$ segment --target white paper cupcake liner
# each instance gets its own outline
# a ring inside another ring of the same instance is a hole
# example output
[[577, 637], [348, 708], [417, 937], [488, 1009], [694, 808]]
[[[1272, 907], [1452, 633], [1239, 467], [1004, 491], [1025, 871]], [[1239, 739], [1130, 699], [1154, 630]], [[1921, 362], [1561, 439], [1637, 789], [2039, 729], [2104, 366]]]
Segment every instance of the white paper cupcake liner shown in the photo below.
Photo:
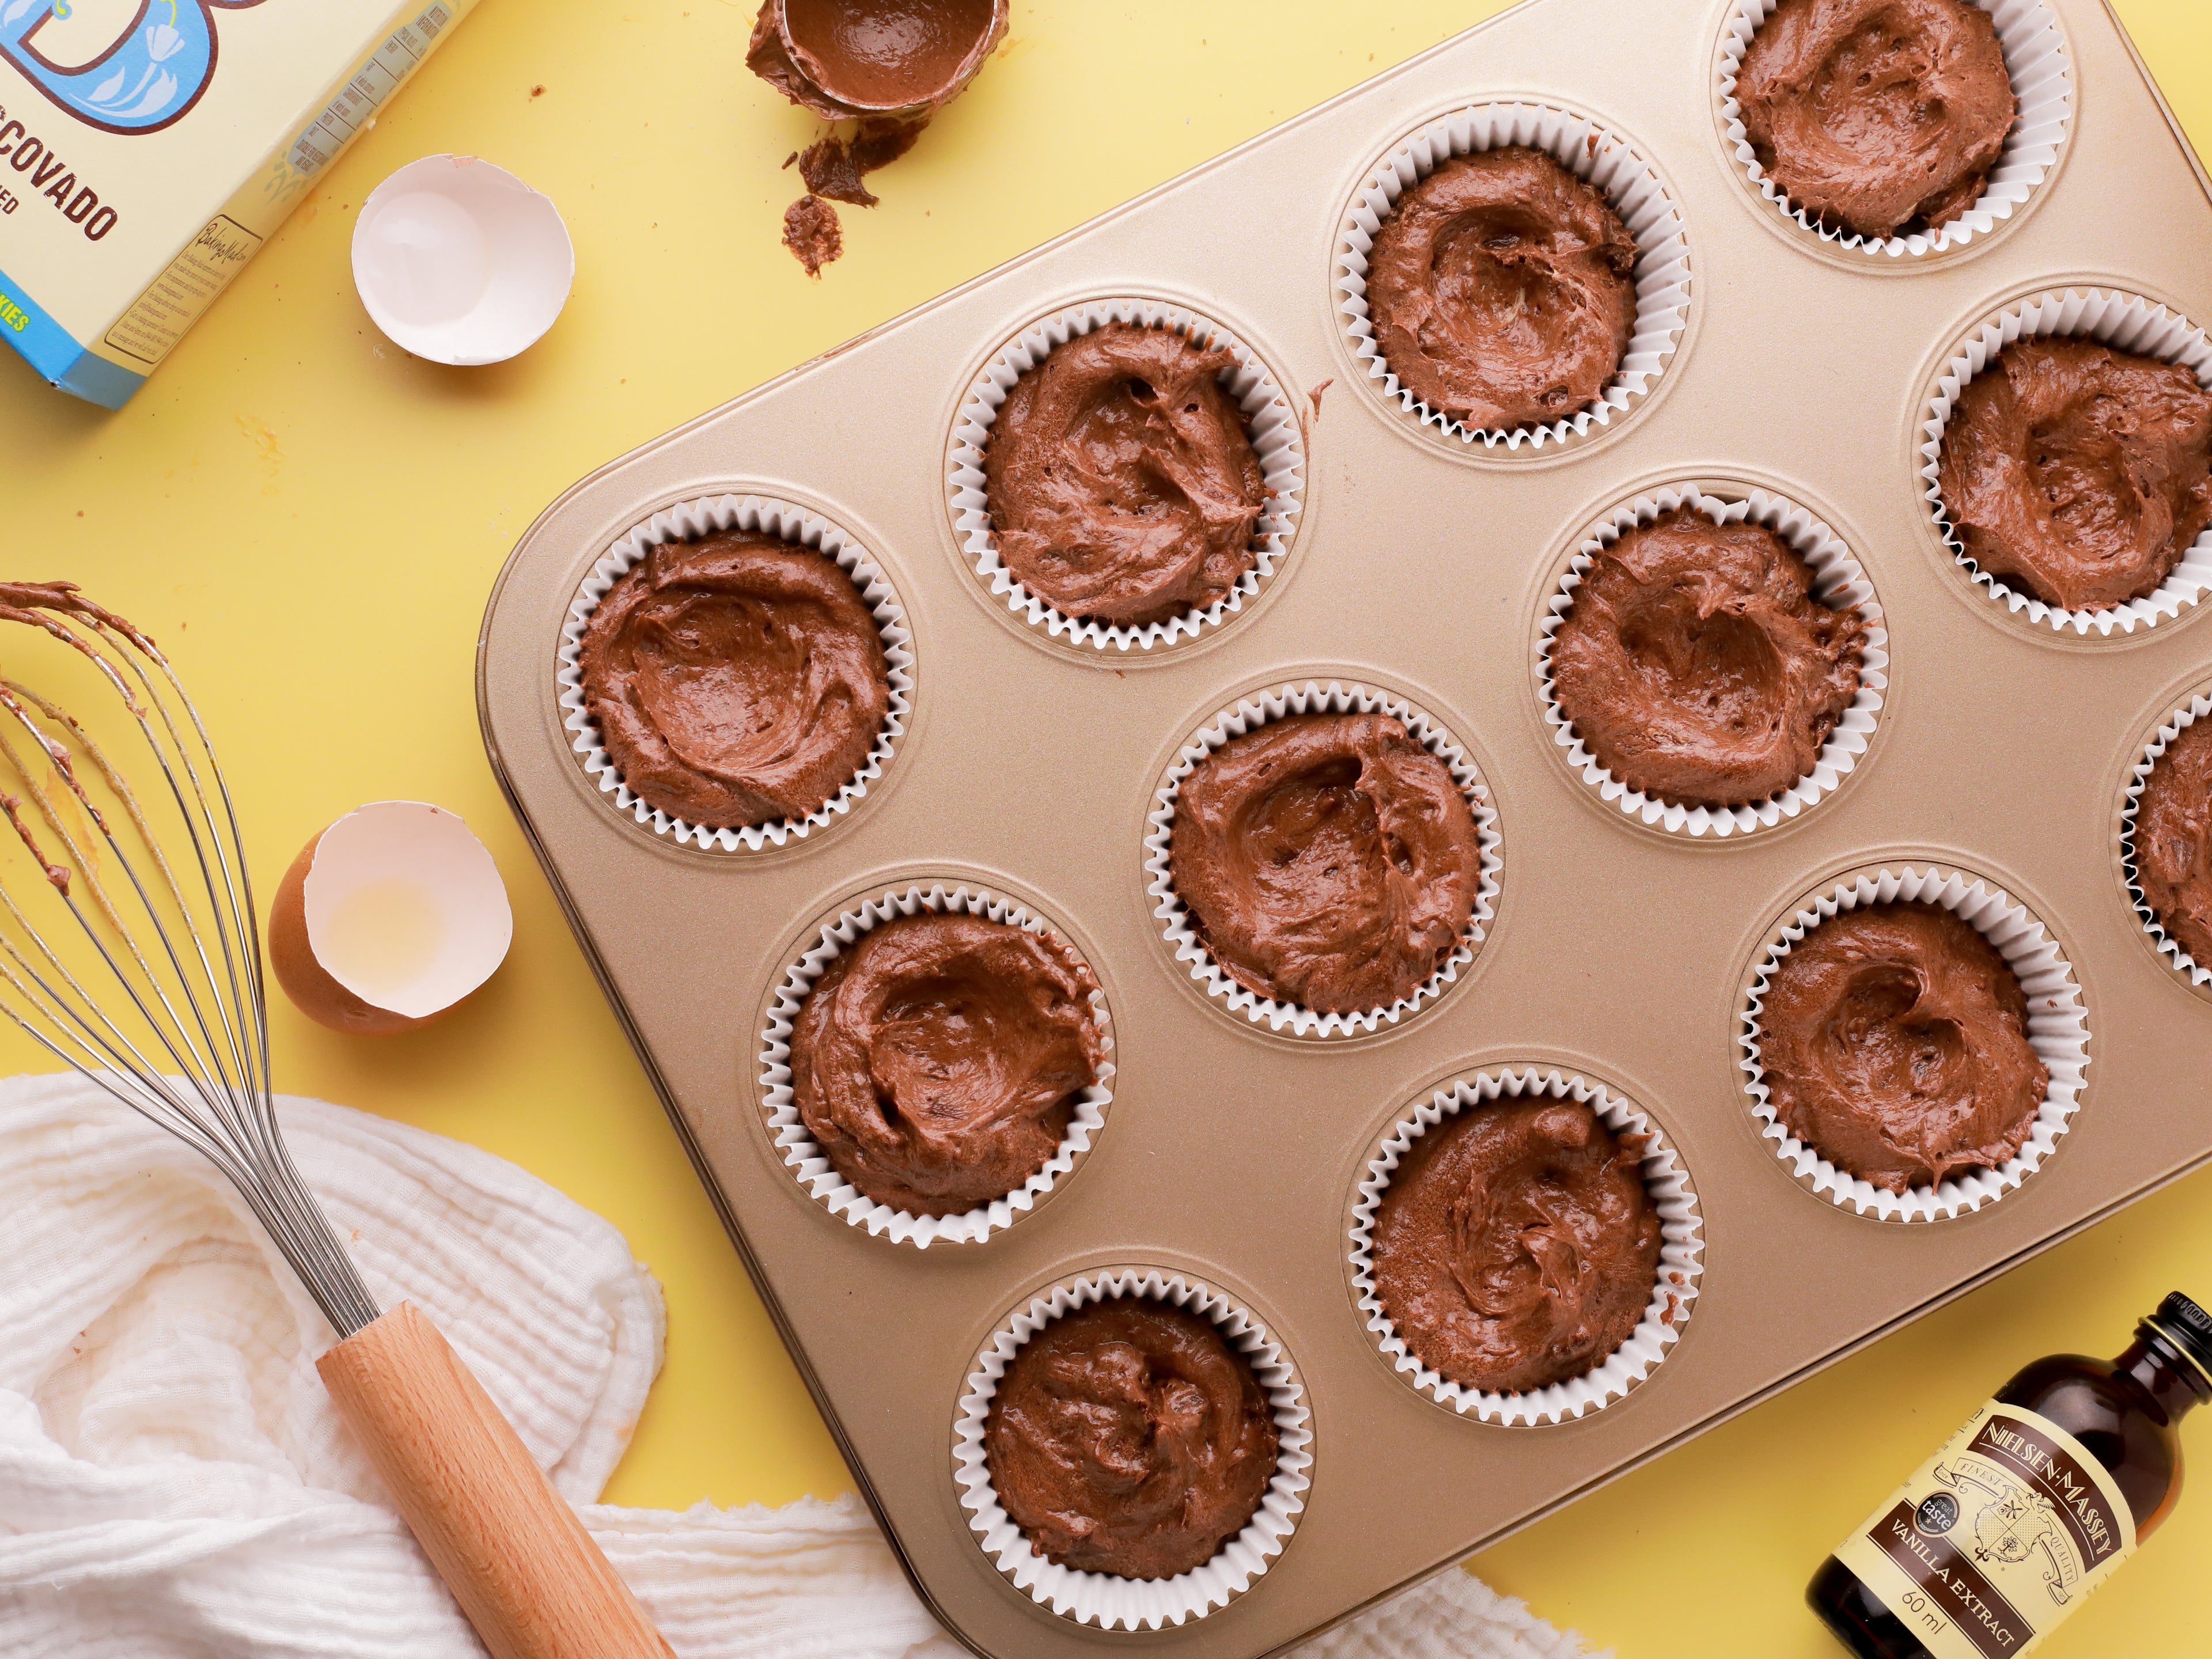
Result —
[[1964, 388], [1994, 361], [2004, 348], [2027, 337], [2072, 336], [2189, 368], [2208, 389], [2212, 389], [2212, 342], [2189, 320], [2147, 299], [2115, 291], [2093, 289], [2047, 292], [2007, 307], [1961, 343], [1942, 373], [1923, 420], [1921, 479], [1937, 532], [1960, 567], [2008, 610], [2060, 631], [2130, 634], [2195, 605], [2212, 583], [2212, 527], [2202, 534], [2152, 593], [2105, 611], [2067, 610], [2048, 605], [1980, 569], [1956, 535], [1942, 500], [1939, 473], [1944, 435]]
[[[1304, 453], [1303, 435], [1294, 405], [1262, 360], [1227, 328], [1189, 307], [1136, 297], [1120, 297], [1073, 305], [1026, 328], [999, 352], [973, 381], [960, 406], [948, 459], [947, 498], [954, 528], [972, 571], [1013, 613], [1051, 637], [1101, 651], [1152, 651], [1196, 638], [1243, 611], [1276, 575], [1288, 556], [1303, 501]], [[1027, 589], [1001, 562], [988, 508], [984, 455], [997, 415], [1020, 375], [1039, 364], [1057, 347], [1115, 322], [1167, 329], [1201, 344], [1218, 344], [1235, 353], [1237, 366], [1221, 382], [1243, 411], [1269, 499], [1254, 532], [1255, 562], [1224, 597], [1207, 607], [1184, 611], [1161, 622], [1134, 627], [1069, 617]]]
[[[603, 796], [654, 833], [705, 850], [757, 852], [800, 839], [854, 809], [888, 763], [911, 712], [915, 661], [904, 610], [887, 575], [860, 543], [817, 512], [780, 498], [747, 494], [687, 501], [665, 509], [624, 534], [596, 562], [575, 593], [562, 629], [556, 676], [558, 700], [576, 760]], [[764, 533], [821, 552], [844, 570], [872, 611], [884, 643], [889, 696], [884, 721], [861, 767], [827, 802], [804, 817], [732, 829], [695, 825], [652, 805], [629, 788], [606, 750], [586, 702], [580, 660], [582, 641], [596, 606], [617, 581], [659, 543], [691, 541], [726, 530]]]
[[[1408, 417], [1472, 446], [1534, 453], [1598, 430], [1626, 414], [1651, 391], [1675, 353], [1687, 318], [1692, 277], [1684, 217], [1649, 164], [1628, 141], [1589, 117], [1538, 103], [1502, 102], [1471, 106], [1433, 121], [1396, 147], [1367, 175], [1345, 216], [1338, 237], [1334, 293], [1354, 358]], [[1514, 145], [1539, 149], [1604, 193], [1638, 245], [1636, 321], [1621, 363], [1594, 404], [1556, 422], [1500, 430], [1469, 428], [1432, 408], [1399, 382], [1376, 343], [1367, 298], [1369, 258], [1377, 233], [1402, 194], [1450, 158]]]
[[2212, 691], [2197, 694], [2160, 724], [2132, 769], [2125, 793], [2122, 822], [2122, 858], [2129, 894], [2136, 913], [2161, 955], [2196, 988], [2212, 987], [2212, 963], [2199, 963], [2163, 928], [2141, 887], [2135, 837], [2142, 795], [2155, 764], [2183, 732], [2202, 719], [2212, 718]]
[[[1012, 1316], [979, 1353], [959, 1404], [955, 1427], [955, 1477], [971, 1531], [1000, 1571], [1035, 1601], [1062, 1616], [1108, 1630], [1157, 1630], [1201, 1618], [1246, 1592], [1280, 1553], [1297, 1522], [1310, 1481], [1312, 1437], [1304, 1389], [1287, 1355], [1257, 1318], [1206, 1283], [1161, 1269], [1129, 1267], [1098, 1272], [1051, 1289]], [[1207, 1317], [1245, 1359], [1268, 1398], [1279, 1440], [1276, 1471], [1251, 1521], [1206, 1564], [1170, 1579], [1142, 1580], [1066, 1568], [1040, 1556], [1000, 1503], [991, 1480], [983, 1442], [991, 1405], [1006, 1370], [1024, 1342], [1055, 1319], [1085, 1304], [1122, 1297], [1150, 1297]]]
[[[1474, 960], [1494, 914], [1502, 867], [1502, 840], [1488, 788], [1474, 762], [1433, 716], [1405, 699], [1362, 685], [1305, 682], [1254, 693], [1214, 717], [1186, 742], [1158, 789], [1145, 846], [1148, 886], [1168, 948], [1212, 996], [1252, 1023], [1299, 1037], [1342, 1038], [1396, 1024], [1438, 997]], [[1193, 928], [1188, 911], [1171, 884], [1170, 843], [1180, 787], [1200, 762], [1230, 741], [1288, 714], [1378, 713], [1399, 719], [1413, 738], [1447, 765], [1474, 816], [1480, 853], [1480, 879], [1468, 930], [1440, 969], [1411, 994], [1389, 1006], [1352, 1013], [1323, 1012], [1260, 995], [1238, 983], [1216, 963]]]
[[1018, 1189], [968, 1212], [940, 1217], [910, 1213], [866, 1197], [841, 1174], [814, 1140], [797, 1107], [792, 1085], [790, 1038], [808, 993], [837, 957], [878, 925], [925, 911], [979, 916], [1055, 939], [1071, 957], [1085, 960], [1068, 935], [1018, 904], [985, 889], [940, 884], [886, 890], [847, 906], [818, 929], [799, 957], [787, 966], [769, 1012], [759, 1054], [763, 1103], [775, 1145], [802, 1188], [834, 1214], [873, 1235], [926, 1249], [938, 1242], [979, 1243], [1030, 1212], [1087, 1152], [1103, 1127], [1115, 1073], [1110, 1014], [1103, 988], [1090, 999], [1104, 1047], [1097, 1081], [1083, 1091], [1054, 1155]]
[[[1672, 832], [1721, 838], [1747, 835], [1796, 817], [1834, 791], [1864, 757], [1884, 702], [1889, 661], [1882, 609], [1870, 580], [1848, 546], [1821, 520], [1789, 499], [1757, 489], [1739, 498], [1711, 495], [1686, 484], [1661, 489], [1617, 507], [1573, 556], [1540, 622], [1537, 662], [1540, 700], [1557, 744], [1586, 783], [1626, 815]], [[1574, 597], [1600, 550], [1613, 544], [1632, 526], [1650, 524], [1663, 514], [1686, 507], [1720, 524], [1752, 522], [1769, 529], [1807, 561], [1814, 574], [1813, 593], [1832, 608], [1856, 607], [1868, 625], [1858, 692], [1816, 759], [1814, 769], [1786, 790], [1757, 804], [1723, 808], [1673, 803], [1634, 789], [1601, 764], [1582, 741], [1556, 697], [1552, 669], [1552, 643], [1572, 608]]]
[[1752, 40], [1781, 0], [1735, 0], [1723, 36], [1717, 93], [1724, 137], [1754, 189], [1784, 216], [1832, 246], [1875, 257], [1901, 258], [1943, 252], [1989, 233], [2022, 209], [2053, 168], [2067, 137], [2073, 97], [2070, 67], [2056, 17], [2042, 0], [1972, 0], [1993, 17], [2020, 111], [1982, 196], [1962, 215], [1935, 230], [1874, 239], [1826, 226], [1788, 198], [1762, 169], [1747, 131], [1736, 92], [1741, 65]]
[[[1354, 1293], [1370, 1334], [1403, 1380], [1441, 1405], [1489, 1424], [1527, 1425], [1577, 1419], [1620, 1400], [1650, 1376], [1678, 1340], [1698, 1291], [1703, 1249], [1700, 1209], [1684, 1167], [1656, 1125], [1633, 1103], [1579, 1075], [1528, 1066], [1472, 1074], [1440, 1088], [1403, 1118], [1382, 1141], [1359, 1182], [1350, 1234]], [[1501, 1098], [1562, 1097], [1589, 1105], [1617, 1135], [1644, 1137], [1641, 1177], [1662, 1223], [1662, 1251], [1650, 1298], [1638, 1325], [1620, 1347], [1586, 1374], [1538, 1390], [1505, 1395], [1469, 1389], [1444, 1377], [1414, 1357], [1383, 1309], [1373, 1275], [1373, 1231], [1383, 1196], [1415, 1141], [1445, 1119]]]
[[[2087, 1017], [2081, 989], [2055, 939], [2034, 915], [1991, 883], [1966, 872], [1933, 866], [1902, 866], [1851, 876], [1799, 908], [1764, 948], [1741, 1010], [1741, 1064], [1763, 1138], [1774, 1143], [1776, 1156], [1804, 1187], [1863, 1216], [1913, 1223], [1955, 1217], [1990, 1205], [2021, 1185], [2040, 1167], [2070, 1126], [2089, 1062]], [[1780, 1125], [1771, 1105], [1759, 1054], [1759, 1018], [1767, 987], [1784, 957], [1816, 927], [1846, 910], [1889, 902], [1936, 903], [1961, 917], [1979, 930], [2013, 969], [2027, 999], [2027, 1036], [2051, 1073], [2046, 1095], [2019, 1154], [1996, 1170], [1977, 1171], [1897, 1195], [1841, 1170]]]

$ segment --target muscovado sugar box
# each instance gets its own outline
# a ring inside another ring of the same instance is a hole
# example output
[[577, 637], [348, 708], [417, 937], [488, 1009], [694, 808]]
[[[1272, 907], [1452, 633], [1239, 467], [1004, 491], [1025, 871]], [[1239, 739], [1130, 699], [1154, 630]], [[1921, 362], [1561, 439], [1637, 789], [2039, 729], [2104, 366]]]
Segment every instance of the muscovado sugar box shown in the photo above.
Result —
[[476, 3], [470, 0], [0, 0], [0, 335], [54, 386], [108, 408], [120, 407], [285, 219], [312, 185]]

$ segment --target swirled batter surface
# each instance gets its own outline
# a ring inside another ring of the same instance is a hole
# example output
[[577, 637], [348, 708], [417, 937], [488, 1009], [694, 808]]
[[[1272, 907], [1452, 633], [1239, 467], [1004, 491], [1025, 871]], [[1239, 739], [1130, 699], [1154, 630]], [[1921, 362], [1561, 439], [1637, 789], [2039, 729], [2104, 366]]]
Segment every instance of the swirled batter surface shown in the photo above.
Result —
[[805, 816], [827, 802], [858, 771], [873, 746], [889, 703], [884, 647], [870, 609], [843, 570], [830, 557], [766, 535], [729, 531], [687, 543], [659, 544], [618, 580], [593, 610], [580, 651], [585, 702], [624, 782], [651, 805], [698, 825], [738, 827]]
[[1937, 228], [1966, 211], [1982, 195], [2019, 110], [1990, 13], [1965, 0], [1783, 0], [1753, 39], [1740, 68], [1737, 93], [1747, 135], [1764, 171], [1795, 204], [1826, 225], [1875, 239]]
[[2050, 1074], [2027, 1036], [2027, 996], [2008, 963], [1972, 924], [1934, 904], [1901, 902], [1857, 907], [1819, 925], [1784, 957], [1771, 977], [1759, 1018], [1759, 1056], [1778, 1121], [1839, 1168], [1893, 1194], [1936, 1185], [1960, 1172], [1998, 1168], [2019, 1152], [2045, 1097]]
[[1055, 1153], [1081, 1091], [1097, 1081], [1104, 1048], [1091, 999], [1097, 987], [1092, 975], [1057, 939], [973, 915], [925, 912], [876, 927], [830, 963], [803, 1004], [790, 1041], [794, 1102], [809, 1132], [837, 1170], [867, 1198], [911, 1213], [939, 1216], [964, 1212], [1019, 1188]]
[[2031, 337], [2008, 346], [1960, 392], [1940, 451], [1939, 487], [1945, 510], [1963, 547], [1982, 569], [2052, 605], [2072, 610], [2106, 610], [2155, 591], [2212, 520], [2212, 398], [2191, 370], [2078, 338]]
[[1581, 1376], [1601, 1364], [1633, 1333], [1652, 1294], [1660, 1256], [1662, 1225], [1640, 1176], [1641, 1139], [1617, 1136], [1589, 1106], [1565, 1099], [1506, 1100], [1465, 1109], [1418, 1138], [1393, 1177], [1378, 1207], [1372, 1251], [1377, 1294], [1397, 1333], [1425, 1365], [1463, 1387], [1501, 1394], [1534, 1390]]
[[1139, 626], [1214, 604], [1255, 562], [1254, 532], [1268, 495], [1241, 410], [1218, 380], [1237, 360], [1227, 348], [1199, 346], [1171, 330], [1115, 323], [1063, 343], [1017, 380], [995, 420], [985, 453], [986, 502], [1002, 562], [1030, 591], [1068, 616]]
[[1763, 802], [1810, 774], [1825, 744], [1856, 696], [1867, 629], [1856, 609], [1833, 610], [1813, 596], [1810, 566], [1773, 533], [1754, 523], [1721, 525], [1686, 507], [1631, 529], [1595, 556], [1552, 644], [1554, 694], [1584, 744], [1612, 774], [1643, 793], [1677, 804], [1719, 807]]
[[2198, 965], [2212, 969], [2212, 719], [2200, 719], [2182, 732], [2153, 768], [2139, 799], [2135, 838], [2138, 884], [2163, 928]]
[[1181, 787], [1170, 848], [1170, 880], [1213, 959], [1239, 983], [1262, 995], [1328, 1013], [1387, 1009], [1430, 979], [1468, 931], [1478, 891], [1480, 856], [1474, 814], [1447, 767], [1392, 717], [1380, 714], [1288, 715], [1231, 740], [1197, 765]]
[[1565, 420], [1594, 404], [1619, 368], [1634, 327], [1636, 242], [1602, 193], [1541, 151], [1517, 145], [1449, 160], [1402, 194], [1375, 238], [1367, 278], [1367, 296], [1378, 349], [1398, 380], [1432, 409], [1478, 430], [1500, 430]]
[[1152, 1298], [1124, 1297], [1087, 1304], [1057, 1319], [1024, 1343], [1008, 1367], [993, 1401], [984, 1434], [988, 1468], [1000, 1501], [1039, 1554], [1068, 1568], [1144, 1579], [1170, 1578], [1202, 1565], [1249, 1522], [1275, 1471], [1279, 1439], [1264, 1394], [1249, 1365], [1211, 1321]]

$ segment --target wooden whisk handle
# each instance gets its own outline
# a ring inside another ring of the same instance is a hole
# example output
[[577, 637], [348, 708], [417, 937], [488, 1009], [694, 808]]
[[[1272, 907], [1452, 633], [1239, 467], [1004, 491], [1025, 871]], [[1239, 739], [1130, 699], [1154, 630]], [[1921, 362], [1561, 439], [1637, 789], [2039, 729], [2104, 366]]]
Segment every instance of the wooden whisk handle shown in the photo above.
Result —
[[494, 1659], [674, 1659], [673, 1654], [565, 1500], [557, 1494], [522, 1442], [434, 1326], [410, 1304], [402, 1303], [322, 1357], [317, 1365], [328, 1390], [381, 1477], [403, 1516]]

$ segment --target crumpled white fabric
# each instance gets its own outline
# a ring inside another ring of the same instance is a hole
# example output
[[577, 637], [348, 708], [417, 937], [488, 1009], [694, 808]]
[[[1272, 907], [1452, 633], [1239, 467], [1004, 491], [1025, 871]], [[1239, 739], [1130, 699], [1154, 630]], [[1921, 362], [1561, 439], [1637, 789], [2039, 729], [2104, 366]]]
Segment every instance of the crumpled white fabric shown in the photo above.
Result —
[[[337, 1422], [312, 1363], [333, 1339], [328, 1326], [213, 1167], [80, 1079], [66, 1074], [0, 1081], [0, 1653], [46, 1659], [468, 1659], [483, 1652]], [[437, 1322], [634, 1587], [682, 1659], [955, 1659], [964, 1651], [933, 1626], [857, 1499], [672, 1513], [592, 1504], [623, 1450], [661, 1360], [665, 1316], [659, 1288], [613, 1227], [511, 1164], [451, 1139], [312, 1099], [281, 1097], [278, 1108], [294, 1156], [382, 1305], [411, 1298]], [[1583, 1647], [1465, 1574], [1454, 1571], [1310, 1645], [1310, 1659], [1565, 1659]]]

